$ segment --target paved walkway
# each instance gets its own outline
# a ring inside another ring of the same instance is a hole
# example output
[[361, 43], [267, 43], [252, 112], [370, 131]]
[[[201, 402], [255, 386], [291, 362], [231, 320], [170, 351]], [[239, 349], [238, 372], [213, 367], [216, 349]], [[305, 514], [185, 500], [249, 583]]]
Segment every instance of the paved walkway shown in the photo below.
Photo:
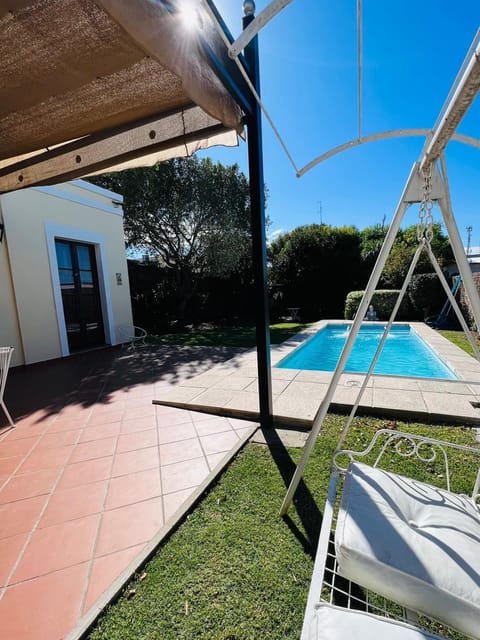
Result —
[[75, 634], [108, 599], [108, 591], [119, 587], [123, 573], [131, 572], [140, 558], [149, 552], [239, 446], [257, 428], [253, 423], [152, 405], [154, 396], [234, 355], [233, 350], [168, 347], [127, 353], [113, 349], [82, 354], [65, 360], [12, 370], [7, 384], [6, 403], [18, 426], [12, 431], [0, 415], [0, 495], [0, 636], [6, 640], [58, 640]]
[[[480, 424], [480, 363], [442, 336], [423, 323], [409, 323], [421, 336], [459, 376], [457, 381], [375, 375], [371, 376], [359, 407], [370, 414], [385, 414], [402, 418], [475, 424]], [[241, 416], [253, 418], [258, 412], [256, 353], [255, 349], [239, 354], [227, 362], [219, 364], [205, 372], [182, 382], [174, 388], [161, 390], [160, 401], [180, 407], [192, 408], [237, 417]], [[327, 323], [335, 321], [322, 321], [271, 350], [273, 407], [276, 424], [309, 426], [325, 396], [332, 374], [328, 372], [274, 368], [277, 363]], [[332, 410], [349, 410], [354, 404], [365, 376], [357, 374], [343, 374], [333, 397]]]

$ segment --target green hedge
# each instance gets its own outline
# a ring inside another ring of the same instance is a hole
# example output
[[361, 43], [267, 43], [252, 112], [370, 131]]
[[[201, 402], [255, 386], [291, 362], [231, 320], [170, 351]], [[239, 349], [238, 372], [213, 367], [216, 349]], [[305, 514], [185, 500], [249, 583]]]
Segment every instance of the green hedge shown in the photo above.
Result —
[[435, 273], [427, 273], [423, 274], [417, 274], [413, 276], [408, 289], [409, 299], [419, 318], [423, 319], [425, 317], [435, 313], [439, 313], [446, 299], [446, 295], [438, 277]]
[[[400, 290], [378, 290], [373, 294], [371, 303], [374, 307], [379, 320], [388, 320], [399, 295]], [[345, 306], [344, 317], [349, 320], [353, 320], [365, 291], [350, 291], [346, 297]], [[397, 314], [397, 320], [404, 320], [409, 318], [411, 312], [408, 300], [404, 296], [404, 299]]]

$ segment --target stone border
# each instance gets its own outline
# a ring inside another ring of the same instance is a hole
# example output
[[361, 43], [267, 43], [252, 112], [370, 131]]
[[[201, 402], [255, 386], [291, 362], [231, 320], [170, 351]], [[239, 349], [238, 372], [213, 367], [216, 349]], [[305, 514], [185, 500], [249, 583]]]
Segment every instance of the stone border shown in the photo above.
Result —
[[[425, 324], [417, 322], [397, 323], [408, 324], [458, 376], [459, 380], [445, 380], [387, 375], [373, 375], [369, 380], [359, 408], [364, 413], [430, 421], [443, 421], [467, 424], [480, 424], [480, 363]], [[252, 420], [259, 420], [256, 349], [250, 350], [179, 385], [154, 402], [187, 409]], [[272, 385], [275, 423], [284, 426], [310, 426], [323, 398], [333, 372], [275, 368], [276, 364], [327, 324], [346, 324], [343, 320], [322, 320], [282, 343], [271, 347]], [[332, 410], [350, 411], [356, 399], [365, 375], [344, 373], [341, 377], [332, 402]]]

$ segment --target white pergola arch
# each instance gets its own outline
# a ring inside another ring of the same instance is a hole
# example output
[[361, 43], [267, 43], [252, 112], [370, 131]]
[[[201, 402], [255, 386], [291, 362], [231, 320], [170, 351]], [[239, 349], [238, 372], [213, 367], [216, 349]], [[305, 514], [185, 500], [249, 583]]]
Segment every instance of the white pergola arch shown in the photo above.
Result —
[[[297, 172], [297, 177], [301, 177], [306, 173], [316, 166], [337, 155], [345, 151], [364, 144], [389, 139], [407, 137], [427, 137], [433, 135], [433, 130], [426, 128], [410, 128], [408, 129], [402, 129], [390, 130], [376, 133], [350, 140], [327, 151], [315, 158]], [[451, 138], [451, 140], [480, 149], [480, 139], [463, 134], [455, 133]]]

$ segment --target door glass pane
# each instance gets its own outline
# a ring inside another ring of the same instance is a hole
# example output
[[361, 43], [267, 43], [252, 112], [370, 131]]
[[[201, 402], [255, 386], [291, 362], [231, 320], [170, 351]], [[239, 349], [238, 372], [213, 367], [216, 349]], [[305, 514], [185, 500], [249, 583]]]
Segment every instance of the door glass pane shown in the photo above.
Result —
[[79, 267], [80, 270], [91, 270], [90, 254], [89, 247], [87, 246], [77, 245], [76, 248]]
[[70, 269], [72, 268], [72, 263], [70, 247], [69, 243], [58, 241], [58, 239], [55, 243], [58, 267], [61, 269], [65, 268]]
[[59, 268], [59, 272], [60, 282], [61, 286], [72, 286], [74, 285], [74, 281], [73, 270], [71, 269]]
[[92, 271], [85, 270], [81, 270], [80, 273], [80, 277], [82, 286], [92, 286], [93, 284], [93, 275]]

